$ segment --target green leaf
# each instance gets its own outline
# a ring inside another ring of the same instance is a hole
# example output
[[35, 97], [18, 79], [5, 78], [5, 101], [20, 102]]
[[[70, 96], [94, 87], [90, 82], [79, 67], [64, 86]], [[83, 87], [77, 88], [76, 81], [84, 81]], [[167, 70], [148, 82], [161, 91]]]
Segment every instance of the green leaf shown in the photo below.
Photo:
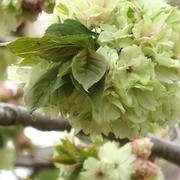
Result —
[[67, 165], [71, 165], [76, 163], [76, 161], [71, 157], [67, 155], [62, 154], [60, 155], [59, 155], [48, 160], [51, 162], [55, 163], [59, 163]]
[[61, 23], [51, 25], [47, 30], [43, 38], [21, 38], [7, 45], [8, 48], [16, 55], [20, 57], [27, 58], [43, 58], [48, 59], [54, 61], [58, 61], [64, 58], [64, 57], [68, 57], [74, 55], [80, 50], [83, 48], [81, 47], [86, 47], [91, 49], [95, 49], [95, 43], [93, 39], [93, 32], [92, 32], [79, 22], [74, 20], [68, 19], [70, 20], [66, 20], [63, 24]]
[[135, 14], [134, 8], [133, 10], [130, 6], [127, 12], [128, 19], [129, 18], [133, 18], [134, 16], [134, 12]]
[[7, 45], [8, 48], [17, 56], [24, 58], [42, 58], [54, 61], [58, 61], [65, 58], [76, 54], [82, 48], [81, 46], [77, 46], [78, 42], [79, 41], [87, 38], [86, 36], [82, 35], [83, 36], [76, 37], [70, 36], [72, 37], [62, 37], [46, 36], [42, 38], [21, 38]]
[[77, 180], [78, 177], [82, 169], [81, 165], [80, 167], [74, 169], [74, 170], [69, 176], [68, 178], [67, 176], [67, 180]]
[[59, 105], [61, 104], [71, 95], [75, 88], [74, 87], [74, 86], [71, 81], [68, 81], [66, 82], [59, 88], [54, 92], [51, 98], [51, 103], [55, 105]]
[[70, 59], [65, 59], [61, 64], [58, 71], [58, 75], [56, 76], [61, 77], [63, 77], [64, 84], [59, 88], [55, 91], [54, 92], [50, 98], [51, 104], [58, 105], [62, 104], [72, 93], [74, 89], [74, 85], [72, 83], [71, 79], [67, 74], [71, 72], [71, 70], [72, 58], [68, 58]]
[[92, 37], [94, 33], [92, 32], [88, 29], [82, 24], [78, 21], [72, 19], [68, 19], [63, 22], [65, 23], [61, 23], [53, 24], [46, 30], [45, 37], [46, 35], [51, 36], [58, 36], [56, 37], [67, 36], [71, 35], [75, 37], [76, 37], [84, 35], [87, 37], [86, 39], [82, 40], [79, 42], [79, 46], [82, 46], [87, 47], [91, 49], [95, 49], [95, 43]]
[[5, 141], [2, 135], [0, 133], [0, 149], [5, 145]]
[[58, 155], [50, 159], [51, 162], [55, 162], [64, 164], [68, 164], [70, 165], [75, 164], [78, 160], [80, 156], [79, 153], [78, 148], [71, 142], [67, 139], [63, 139], [62, 141], [62, 145], [59, 145], [55, 146], [56, 152], [57, 150]]
[[102, 102], [104, 87], [104, 78], [103, 78], [97, 83], [92, 86], [89, 90], [89, 92], [85, 91], [82, 86], [78, 83], [78, 80], [77, 82], [73, 76], [72, 77], [71, 76], [72, 80], [72, 81], [75, 87], [80, 91], [85, 94], [88, 99], [89, 99], [92, 105], [93, 113], [93, 117], [94, 115], [95, 119], [99, 119], [99, 115], [101, 110]]
[[59, 171], [61, 170], [54, 168], [46, 168], [44, 169], [43, 169], [39, 171], [38, 172], [33, 178], [35, 180], [57, 180], [59, 177]]
[[69, 153], [65, 146], [63, 145], [57, 145], [54, 147], [56, 151], [59, 155], [64, 154], [65, 155], [69, 155]]
[[65, 60], [62, 62], [58, 72], [58, 77], [62, 77], [71, 71], [72, 59], [73, 58], [68, 58], [70, 59]]
[[30, 58], [26, 58], [22, 60], [18, 65], [19, 66], [33, 66], [38, 64], [39, 62], [39, 60]]
[[49, 70], [40, 77], [25, 94], [24, 99], [26, 105], [29, 111], [32, 112], [38, 108], [44, 106], [48, 101], [49, 97], [51, 94], [65, 83], [64, 79], [57, 77], [58, 69], [59, 71], [59, 66], [58, 66]]
[[46, 31], [45, 35], [49, 35], [62, 36], [70, 35], [87, 34], [91, 35], [95, 34], [88, 29], [82, 24], [78, 21], [72, 19], [68, 19], [63, 22], [65, 23], [62, 23], [52, 24]]
[[[63, 140], [65, 139], [61, 140], [62, 144], [63, 145], [59, 145], [55, 146], [56, 152], [59, 154], [52, 159], [50, 160], [53, 160], [57, 162], [65, 164], [66, 163], [80, 163], [80, 164], [84, 162], [84, 160], [88, 157], [89, 153], [89, 152], [87, 149], [86, 151], [83, 149], [77, 146], [70, 141], [70, 140], [67, 139]], [[66, 161], [64, 162], [59, 162], [61, 161]]]
[[14, 153], [10, 151], [9, 151], [6, 149], [0, 149], [0, 169], [4, 169], [8, 170], [13, 168], [14, 160]]
[[16, 126], [11, 128], [0, 126], [0, 140], [1, 138], [0, 142], [1, 140], [0, 145], [1, 143], [0, 147], [1, 149], [1, 145], [6, 145], [6, 143], [15, 138], [18, 132], [22, 130], [23, 128], [20, 126]]
[[92, 50], [84, 49], [76, 55], [73, 59], [72, 70], [74, 78], [80, 83], [85, 90], [86, 91], [88, 92], [88, 89], [91, 87], [101, 79], [104, 75], [106, 71], [107, 63], [105, 58], [101, 55]]

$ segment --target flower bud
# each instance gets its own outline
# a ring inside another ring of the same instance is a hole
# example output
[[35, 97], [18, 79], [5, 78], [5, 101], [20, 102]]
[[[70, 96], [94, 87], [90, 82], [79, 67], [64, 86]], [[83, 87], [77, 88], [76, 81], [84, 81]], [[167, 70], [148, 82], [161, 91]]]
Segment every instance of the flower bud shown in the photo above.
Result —
[[151, 147], [152, 149], [153, 144], [150, 140], [149, 138], [144, 138], [140, 139], [135, 139], [132, 143], [132, 150], [134, 154], [138, 156], [146, 159], [150, 156], [151, 152]]

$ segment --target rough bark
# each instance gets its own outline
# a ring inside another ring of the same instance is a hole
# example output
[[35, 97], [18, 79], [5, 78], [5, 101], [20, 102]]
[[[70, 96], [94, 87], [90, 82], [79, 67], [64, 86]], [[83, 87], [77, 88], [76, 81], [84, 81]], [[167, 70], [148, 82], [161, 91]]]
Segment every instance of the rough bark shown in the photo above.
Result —
[[178, 165], [180, 165], [180, 145], [174, 142], [171, 142], [157, 137], [151, 134], [149, 134], [148, 137], [152, 139], [151, 140], [154, 144], [153, 148], [152, 149], [152, 154], [161, 158], [165, 159]]
[[65, 129], [69, 131], [71, 128], [68, 122], [68, 118], [64, 118], [62, 117], [58, 119], [54, 120], [52, 120], [49, 118], [38, 113], [33, 113], [31, 116], [29, 113], [24, 107], [12, 105], [4, 103], [0, 103], [0, 125], [5, 126], [21, 125], [25, 127], [30, 126], [43, 131], [47, 131], [56, 130], [61, 131], [65, 130]]

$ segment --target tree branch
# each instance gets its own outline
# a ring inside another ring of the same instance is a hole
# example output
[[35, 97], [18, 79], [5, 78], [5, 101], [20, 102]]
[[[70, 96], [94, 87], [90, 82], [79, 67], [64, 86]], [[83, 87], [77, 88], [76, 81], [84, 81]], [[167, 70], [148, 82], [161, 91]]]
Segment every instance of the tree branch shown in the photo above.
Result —
[[[19, 106], [11, 105], [3, 103], [0, 103], [0, 125], [7, 126], [16, 125], [31, 126], [37, 129], [44, 131], [48, 131], [53, 130], [62, 131], [66, 130], [70, 131], [71, 127], [68, 122], [68, 118], [61, 118], [54, 120], [52, 120], [48, 118], [37, 113], [33, 113], [33, 119], [32, 121], [32, 116], [29, 114], [25, 108]], [[154, 146], [152, 150], [153, 155], [163, 158], [172, 162], [176, 164], [180, 165], [180, 145], [174, 143], [169, 141], [158, 138], [152, 135], [148, 135], [151, 139], [154, 144]], [[121, 140], [122, 139], [117, 139], [111, 134], [110, 136], [106, 138], [120, 142], [125, 142], [129, 141], [127, 139]]]
[[148, 134], [148, 136], [154, 144], [154, 145], [152, 149], [152, 154], [156, 156], [160, 157], [174, 163], [178, 165], [180, 165], [180, 145], [174, 142], [172, 142], [165, 140], [161, 138], [159, 138], [151, 134]]
[[68, 132], [71, 128], [71, 127], [68, 122], [68, 118], [60, 118], [55, 120], [51, 120], [51, 119], [38, 113], [33, 113], [33, 115], [30, 115], [26, 108], [19, 106], [12, 105], [4, 103], [0, 103], [0, 125], [4, 126], [8, 126], [21, 125], [25, 127], [30, 126], [31, 126], [42, 131], [48, 131], [55, 130], [59, 131], [68, 130]]
[[171, 124], [168, 126], [169, 128], [168, 132], [170, 140], [174, 142], [178, 142], [176, 143], [180, 142], [180, 136], [179, 138], [178, 128], [175, 128], [177, 127], [173, 124]]
[[16, 167], [20, 167], [33, 168], [35, 170], [39, 170], [43, 168], [48, 168], [55, 167], [54, 164], [49, 162], [48, 159], [49, 157], [50, 159], [53, 155], [53, 148], [49, 147], [49, 148], [36, 149], [32, 152], [31, 153], [30, 155], [24, 155], [16, 158], [14, 166], [15, 165]]

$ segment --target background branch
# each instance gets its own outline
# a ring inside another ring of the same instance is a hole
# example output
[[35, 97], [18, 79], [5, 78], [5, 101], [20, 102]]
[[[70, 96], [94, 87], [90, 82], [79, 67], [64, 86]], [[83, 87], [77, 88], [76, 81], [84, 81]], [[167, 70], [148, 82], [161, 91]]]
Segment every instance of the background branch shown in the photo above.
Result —
[[32, 169], [37, 171], [44, 168], [48, 168], [55, 167], [54, 164], [49, 162], [48, 159], [49, 158], [53, 156], [53, 148], [49, 147], [48, 148], [44, 148], [40, 149], [40, 148], [33, 150], [30, 155], [26, 155], [20, 156], [16, 158], [14, 166], [15, 165], [17, 167], [21, 167], [32, 168]]
[[168, 131], [170, 139], [171, 141], [179, 143], [180, 141], [180, 139], [178, 129], [174, 124], [170, 124], [168, 127], [169, 129], [169, 133]]
[[148, 136], [154, 144], [153, 148], [152, 149], [152, 155], [154, 155], [161, 158], [165, 159], [178, 165], [180, 165], [180, 145], [174, 142], [171, 142], [167, 140], [165, 140], [161, 138], [159, 138], [151, 134], [148, 134]]
[[61, 131], [68, 130], [68, 132], [71, 128], [71, 127], [68, 122], [68, 118], [60, 118], [55, 120], [51, 120], [51, 119], [36, 112], [31, 115], [29, 113], [24, 107], [18, 106], [13, 105], [4, 103], [0, 103], [0, 125], [4, 126], [8, 126], [21, 125], [25, 127], [30, 126], [31, 126], [42, 131], [49, 131], [54, 130]]
[[[3, 103], [0, 103], [0, 125], [5, 126], [20, 125], [27, 126], [31, 126], [37, 129], [44, 131], [48, 131], [52, 130], [61, 131], [68, 130], [68, 132], [71, 128], [71, 127], [68, 122], [68, 118], [61, 118], [54, 120], [52, 120], [47, 117], [41, 115], [37, 113], [33, 113], [33, 115], [30, 115], [26, 109], [22, 107]], [[154, 146], [152, 150], [152, 154], [159, 157], [163, 158], [174, 163], [178, 165], [180, 165], [180, 145], [177, 144], [163, 139], [158, 138], [155, 136], [151, 134], [147, 136], [150, 137], [152, 142], [154, 143]], [[116, 139], [111, 133], [108, 138], [107, 136], [106, 138], [120, 142], [128, 142], [128, 139], [123, 139], [125, 140], [120, 139]], [[16, 165], [18, 165], [18, 162], [16, 162]], [[33, 162], [30, 163], [34, 163], [34, 160]], [[25, 158], [24, 161], [25, 163]]]

